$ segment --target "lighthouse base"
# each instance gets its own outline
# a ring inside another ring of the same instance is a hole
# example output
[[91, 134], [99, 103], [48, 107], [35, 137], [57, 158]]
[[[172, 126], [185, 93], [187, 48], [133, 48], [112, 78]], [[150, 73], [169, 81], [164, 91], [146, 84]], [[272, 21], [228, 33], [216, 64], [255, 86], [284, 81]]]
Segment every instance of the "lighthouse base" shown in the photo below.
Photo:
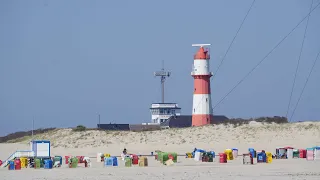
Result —
[[192, 117], [192, 126], [200, 126], [204, 125], [211, 124], [211, 123], [213, 119], [213, 115], [211, 114], [193, 114]]

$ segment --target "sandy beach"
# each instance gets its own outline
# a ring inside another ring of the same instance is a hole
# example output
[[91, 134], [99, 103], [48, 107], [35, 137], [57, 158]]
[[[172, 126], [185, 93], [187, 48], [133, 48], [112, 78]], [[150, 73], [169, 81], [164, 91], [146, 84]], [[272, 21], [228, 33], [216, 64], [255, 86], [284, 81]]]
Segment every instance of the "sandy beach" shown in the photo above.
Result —
[[230, 161], [226, 164], [220, 164], [217, 157], [214, 162], [209, 163], [197, 162], [192, 159], [187, 159], [183, 157], [179, 157], [177, 163], [172, 166], [165, 166], [154, 160], [154, 158], [149, 158], [149, 167], [124, 167], [123, 161], [119, 161], [119, 167], [103, 167], [103, 163], [93, 162], [92, 167], [90, 168], [85, 168], [82, 166], [72, 170], [65, 165], [62, 167], [49, 170], [45, 169], [23, 169], [19, 171], [9, 171], [5, 168], [0, 170], [0, 176], [2, 180], [17, 179], [24, 179], [28, 180], [35, 179], [58, 180], [75, 179], [84, 179], [91, 180], [101, 179], [130, 180], [147, 179], [151, 180], [166, 179], [178, 179], [191, 180], [196, 179], [200, 180], [213, 179], [238, 179], [243, 180], [270, 179], [284, 179], [307, 179], [314, 180], [319, 179], [320, 175], [319, 164], [320, 166], [320, 161], [306, 161], [305, 159], [275, 160], [270, 164], [262, 163], [251, 165], [242, 165], [242, 157], [238, 157], [236, 160]]
[[[129, 153], [149, 155], [156, 150], [176, 152], [179, 154], [184, 154], [192, 151], [195, 147], [207, 150], [213, 150], [217, 154], [228, 148], [239, 148], [239, 154], [246, 153], [250, 147], [260, 150], [265, 150], [274, 153], [276, 147], [291, 146], [298, 149], [320, 145], [320, 123], [309, 122], [286, 124], [264, 124], [253, 122], [249, 124], [240, 126], [221, 125], [198, 127], [194, 128], [172, 129], [158, 131], [142, 132], [113, 132], [95, 131], [75, 132], [70, 129], [60, 129], [44, 134], [36, 135], [35, 139], [46, 139], [52, 142], [51, 156], [57, 155], [64, 156], [68, 155], [96, 157], [97, 152], [106, 153], [117, 156], [120, 154], [124, 147], [127, 148]], [[95, 158], [91, 158], [93, 163], [91, 168], [84, 168], [82, 163], [77, 169], [71, 169], [66, 166], [49, 170], [45, 169], [23, 169], [19, 171], [9, 171], [5, 168], [0, 169], [0, 175], [1, 179], [45, 179], [50, 180], [57, 179], [130, 179], [134, 180], [141, 179], [240, 179], [320, 179], [320, 161], [309, 161], [302, 159], [274, 160], [271, 164], [261, 163], [250, 165], [243, 165], [241, 156], [234, 160], [230, 161], [226, 164], [219, 164], [219, 157], [215, 158], [214, 162], [209, 163], [197, 162], [192, 159], [187, 159], [183, 156], [178, 158], [178, 162], [172, 166], [165, 166], [154, 160], [154, 157], [148, 157], [149, 167], [124, 167], [123, 161], [119, 161], [119, 167], [103, 167], [103, 163], [97, 163]], [[0, 144], [0, 159], [4, 160], [16, 150], [30, 150], [29, 145], [30, 137], [26, 137], [21, 139], [13, 141], [13, 143]]]

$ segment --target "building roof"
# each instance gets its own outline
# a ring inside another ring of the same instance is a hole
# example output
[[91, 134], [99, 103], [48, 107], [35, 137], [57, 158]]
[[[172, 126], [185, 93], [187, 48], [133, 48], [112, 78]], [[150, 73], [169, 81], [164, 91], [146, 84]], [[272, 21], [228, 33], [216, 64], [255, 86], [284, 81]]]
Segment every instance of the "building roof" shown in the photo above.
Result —
[[97, 124], [98, 128], [105, 130], [115, 130], [126, 131], [130, 131], [130, 127], [129, 124], [98, 124], [98, 126]]
[[160, 109], [164, 108], [177, 109], [181, 109], [178, 105], [177, 103], [152, 103], [150, 110], [151, 109]]
[[131, 124], [130, 126], [129, 124], [130, 130], [131, 131], [145, 131], [156, 130], [160, 130], [160, 125], [158, 124], [147, 125], [137, 124]]
[[38, 143], [50, 143], [50, 141], [48, 140], [31, 140], [31, 142]]
[[229, 120], [229, 118], [223, 115], [214, 115], [213, 118], [213, 122], [210, 122], [210, 124], [213, 124], [218, 122], [222, 122], [228, 120]]
[[151, 103], [154, 104], [178, 104], [176, 103]]
[[98, 128], [105, 130], [109, 130], [124, 131], [138, 131], [155, 130], [160, 130], [160, 125], [158, 124], [149, 125], [135, 124], [97, 124]]
[[179, 107], [160, 107], [152, 108], [152, 107], [149, 109], [182, 109]]
[[[171, 128], [176, 128], [191, 127], [192, 125], [192, 115], [182, 115], [180, 116], [173, 116], [169, 118], [169, 119], [159, 125], [163, 126], [169, 126]], [[212, 124], [215, 122], [221, 122], [229, 119], [225, 116], [221, 115], [214, 115], [213, 118], [213, 122], [209, 123]]]
[[159, 125], [164, 126], [169, 126], [171, 128], [176, 128], [191, 127], [192, 125], [192, 116], [188, 115], [182, 115], [178, 116], [172, 116], [167, 120]]

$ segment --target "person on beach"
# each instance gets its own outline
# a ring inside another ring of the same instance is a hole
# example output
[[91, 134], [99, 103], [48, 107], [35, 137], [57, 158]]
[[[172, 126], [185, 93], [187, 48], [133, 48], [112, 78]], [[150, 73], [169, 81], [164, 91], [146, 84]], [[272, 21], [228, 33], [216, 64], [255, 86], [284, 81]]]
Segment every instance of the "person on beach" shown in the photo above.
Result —
[[124, 160], [124, 159], [127, 155], [127, 149], [125, 147], [121, 155], [122, 160]]
[[68, 163], [70, 169], [72, 166], [72, 158], [70, 156], [69, 161], [69, 165]]

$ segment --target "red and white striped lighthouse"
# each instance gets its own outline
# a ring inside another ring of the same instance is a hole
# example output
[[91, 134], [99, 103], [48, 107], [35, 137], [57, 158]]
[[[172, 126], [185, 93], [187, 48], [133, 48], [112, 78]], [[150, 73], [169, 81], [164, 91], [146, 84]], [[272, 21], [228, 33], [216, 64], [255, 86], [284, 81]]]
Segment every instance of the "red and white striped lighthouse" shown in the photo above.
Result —
[[192, 44], [192, 46], [196, 46], [200, 47], [196, 54], [194, 55], [194, 59], [193, 70], [191, 74], [194, 79], [194, 93], [193, 98], [192, 121], [192, 126], [199, 126], [209, 124], [213, 120], [212, 107], [211, 97], [210, 82], [210, 78], [212, 74], [209, 70], [209, 63], [210, 55], [208, 50], [203, 48], [205, 47], [203, 46], [208, 46], [211, 44]]

